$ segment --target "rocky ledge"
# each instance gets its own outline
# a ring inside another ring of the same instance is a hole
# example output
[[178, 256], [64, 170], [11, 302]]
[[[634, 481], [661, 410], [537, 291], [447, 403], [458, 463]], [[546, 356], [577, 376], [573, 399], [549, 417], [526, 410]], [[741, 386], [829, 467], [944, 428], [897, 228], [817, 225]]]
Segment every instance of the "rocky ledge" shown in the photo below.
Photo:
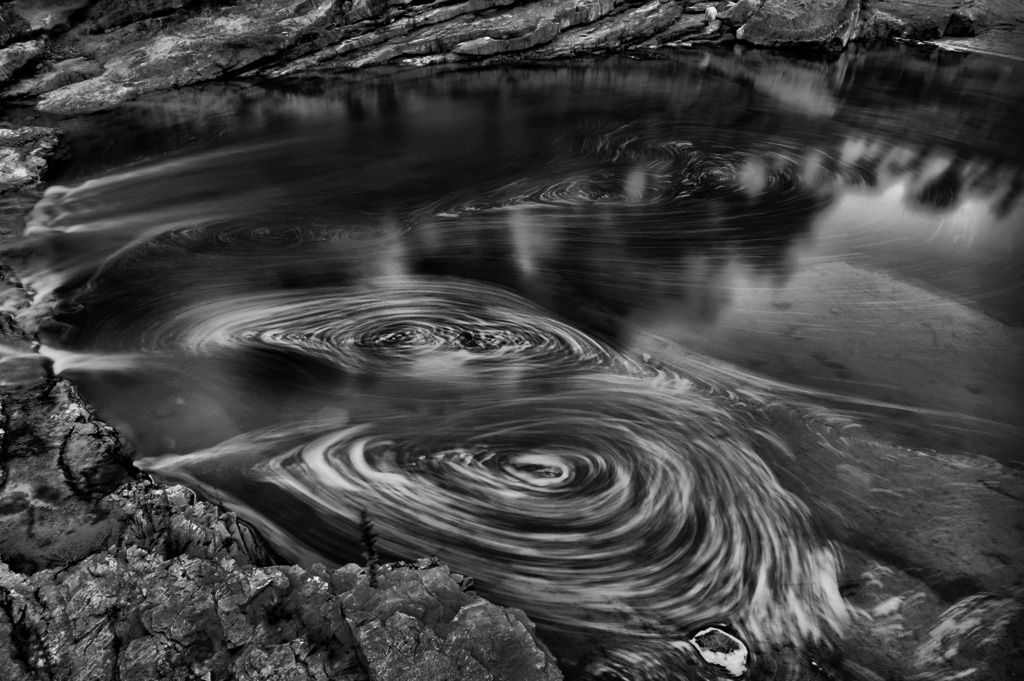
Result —
[[0, 97], [27, 102], [42, 112], [76, 114], [109, 109], [145, 93], [228, 77], [247, 75], [284, 75], [317, 68], [354, 68], [391, 63], [422, 64], [469, 61], [484, 62], [548, 59], [602, 51], [714, 42], [737, 42], [761, 46], [835, 52], [851, 43], [898, 39], [946, 41], [951, 47], [970, 47], [1024, 58], [1024, 6], [1014, 0], [819, 0], [811, 12], [803, 0], [749, 0], [709, 2], [690, 0], [258, 0], [13, 0], [0, 5]]

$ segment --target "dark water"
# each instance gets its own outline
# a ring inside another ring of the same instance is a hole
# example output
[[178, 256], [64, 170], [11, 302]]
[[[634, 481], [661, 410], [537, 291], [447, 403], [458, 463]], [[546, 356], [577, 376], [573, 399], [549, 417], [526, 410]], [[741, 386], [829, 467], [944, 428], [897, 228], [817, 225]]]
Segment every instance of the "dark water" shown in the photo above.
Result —
[[795, 62], [769, 55], [695, 52], [511, 68], [376, 71], [265, 85], [225, 84], [152, 98], [112, 117], [80, 120], [72, 153], [30, 218], [21, 277], [37, 294], [32, 314], [55, 313], [44, 325], [45, 353], [133, 443], [144, 471], [191, 484], [254, 522], [285, 557], [305, 563], [359, 561], [358, 516], [367, 509], [389, 557], [434, 555], [475, 578], [485, 596], [526, 609], [572, 674], [643, 679], [717, 676], [687, 642], [706, 623], [728, 624], [751, 649], [752, 675], [769, 678], [842, 678], [854, 668], [808, 652], [837, 639], [862, 615], [838, 590], [847, 550], [872, 550], [942, 593], [952, 593], [947, 573], [893, 540], [858, 540], [859, 493], [845, 486], [865, 447], [908, 458], [925, 452], [990, 458], [1020, 468], [1024, 395], [1022, 67], [990, 59], [905, 52], [863, 52], [832, 63]]

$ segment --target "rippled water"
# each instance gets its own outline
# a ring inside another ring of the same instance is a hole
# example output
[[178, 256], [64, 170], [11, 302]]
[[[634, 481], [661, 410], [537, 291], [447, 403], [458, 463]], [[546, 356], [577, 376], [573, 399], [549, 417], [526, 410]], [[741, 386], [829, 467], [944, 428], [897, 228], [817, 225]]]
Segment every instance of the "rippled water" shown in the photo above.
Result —
[[[360, 560], [358, 517], [368, 511], [388, 557], [410, 559], [432, 554], [475, 578], [482, 594], [526, 610], [572, 675], [636, 679], [715, 678], [721, 671], [701, 661], [688, 639], [707, 623], [727, 626], [749, 646], [756, 678], [851, 678], [880, 662], [864, 646], [892, 646], [891, 611], [870, 608], [907, 592], [852, 593], [897, 571], [938, 606], [955, 604], [979, 622], [972, 631], [1002, 632], [1015, 607], [1005, 598], [1024, 573], [1013, 522], [1024, 410], [1022, 120], [1021, 67], [992, 59], [872, 51], [821, 64], [757, 53], [689, 52], [512, 68], [372, 71], [271, 84], [224, 84], [152, 98], [114, 116], [79, 120], [71, 156], [30, 217], [19, 274], [36, 295], [27, 317], [43, 318], [44, 352], [132, 442], [141, 468], [161, 478], [186, 481], [254, 522], [284, 557], [306, 563]], [[960, 672], [940, 648], [904, 664], [923, 680]], [[983, 470], [984, 499], [960, 488], [961, 470]]]

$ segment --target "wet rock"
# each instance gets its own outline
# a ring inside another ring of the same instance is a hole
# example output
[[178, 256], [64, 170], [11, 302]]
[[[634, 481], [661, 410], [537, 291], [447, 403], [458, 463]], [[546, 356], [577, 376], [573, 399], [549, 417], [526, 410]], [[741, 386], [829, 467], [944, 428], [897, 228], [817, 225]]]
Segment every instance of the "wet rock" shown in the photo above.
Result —
[[10, 46], [0, 50], [0, 85], [11, 79], [19, 70], [42, 56], [44, 48], [44, 42], [39, 40], [14, 44]]
[[45, 171], [60, 139], [60, 130], [50, 128], [25, 126], [16, 128], [0, 127], [0, 193], [24, 188], [37, 184]]
[[854, 34], [860, 6], [859, 0], [822, 0], [814, 5], [814, 11], [808, 11], [807, 4], [798, 0], [765, 0], [736, 32], [736, 37], [755, 45], [777, 47], [806, 47], [811, 46], [836, 51], [843, 49]]

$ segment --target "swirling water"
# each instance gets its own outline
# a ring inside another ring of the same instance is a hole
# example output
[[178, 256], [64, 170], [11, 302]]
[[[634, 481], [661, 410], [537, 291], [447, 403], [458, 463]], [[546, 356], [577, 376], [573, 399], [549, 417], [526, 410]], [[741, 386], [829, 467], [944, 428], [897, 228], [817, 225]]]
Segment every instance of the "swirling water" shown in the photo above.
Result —
[[[1022, 109], [1020, 67], [990, 59], [867, 51], [827, 64], [711, 51], [570, 62], [536, 67], [395, 69], [268, 84], [225, 84], [148, 99], [119, 114], [82, 123], [72, 155], [29, 219], [19, 273], [36, 298], [28, 315], [43, 319], [44, 353], [132, 443], [141, 468], [162, 479], [183, 480], [255, 523], [283, 557], [305, 563], [359, 561], [359, 513], [370, 513], [386, 556], [409, 560], [434, 553], [498, 602], [524, 608], [573, 676], [642, 679], [713, 678], [726, 672], [700, 661], [688, 639], [704, 624], [726, 625], [752, 648], [751, 674], [768, 678], [853, 678], [879, 661], [865, 651], [821, 654], [875, 619], [889, 614], [848, 596], [852, 565], [900, 570], [940, 603], [1011, 589], [1022, 577], [1020, 552], [999, 544], [933, 539], [934, 528], [1011, 525], [1014, 509], [975, 507], [967, 520], [926, 505], [917, 517], [900, 516], [891, 505], [925, 500], [936, 470], [996, 466], [1005, 503], [1019, 482], [1024, 345], [1021, 329]], [[920, 678], [944, 678], [950, 658], [937, 649], [911, 670]], [[905, 537], [908, 532], [930, 537], [927, 547]], [[948, 543], [956, 561], [935, 557]]]

